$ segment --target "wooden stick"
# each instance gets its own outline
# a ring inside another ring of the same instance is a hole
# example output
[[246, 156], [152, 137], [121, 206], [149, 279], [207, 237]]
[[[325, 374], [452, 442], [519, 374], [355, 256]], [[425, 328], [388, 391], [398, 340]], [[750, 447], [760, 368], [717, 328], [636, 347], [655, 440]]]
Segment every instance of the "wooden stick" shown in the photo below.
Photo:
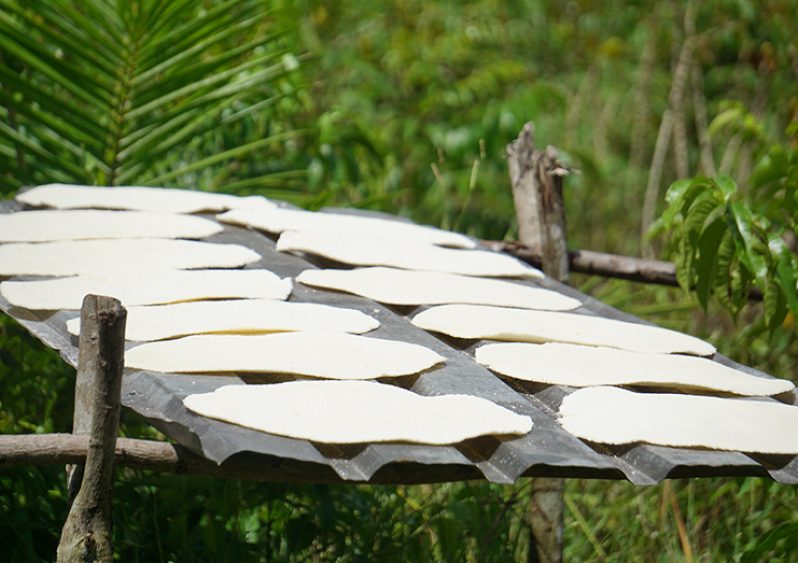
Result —
[[[558, 160], [557, 150], [550, 146], [543, 152], [533, 147], [533, 123], [527, 123], [515, 141], [507, 147], [508, 164], [517, 216], [521, 242], [532, 251], [539, 255], [544, 273], [558, 281], [566, 282], [569, 274], [569, 258], [567, 248], [562, 179], [569, 172]], [[527, 522], [529, 529], [529, 544], [527, 560], [544, 563], [558, 563], [562, 561], [563, 532], [563, 495], [564, 481], [558, 478], [540, 477], [533, 479], [527, 511]]]
[[[195, 454], [183, 447], [165, 442], [126, 438], [117, 438], [114, 453], [114, 463], [118, 466], [169, 473], [242, 479], [271, 480], [282, 478], [282, 468], [272, 472], [267, 465], [233, 460], [220, 465]], [[90, 449], [90, 436], [67, 434], [40, 434], [38, 435], [0, 435], [0, 468], [23, 466], [77, 464], [84, 462]]]
[[[181, 446], [163, 442], [118, 437], [116, 444], [114, 466], [191, 476], [289, 483], [341, 484], [342, 480], [329, 465], [281, 458], [248, 452], [239, 453], [219, 464], [200, 456]], [[80, 463], [84, 461], [89, 449], [90, 437], [70, 434], [42, 434], [38, 435], [0, 435], [0, 470], [7, 467], [42, 465], [62, 465], [66, 463]], [[402, 463], [379, 471], [368, 479], [368, 484], [416, 484], [480, 479], [480, 474], [471, 467], [463, 466], [458, 470], [449, 466], [427, 466], [422, 469], [413, 469]]]
[[[673, 263], [664, 261], [646, 259], [586, 250], [574, 250], [568, 252], [568, 257], [570, 270], [575, 272], [663, 285], [678, 286], [675, 273], [675, 267]], [[542, 258], [531, 249], [517, 242], [511, 241], [484, 241], [488, 247], [494, 250], [506, 252], [515, 256], [526, 262], [539, 267], [542, 263]]]
[[557, 159], [557, 152], [552, 146], [543, 151], [534, 149], [534, 128], [532, 123], [527, 123], [515, 141], [507, 146], [508, 165], [517, 217], [520, 241], [541, 258], [544, 271], [550, 272], [550, 276], [562, 281], [568, 278], [568, 257], [565, 242], [566, 227], [562, 193], [562, 178], [569, 172]]
[[[113, 483], [113, 466], [121, 402], [121, 385], [124, 362], [126, 311], [117, 299], [88, 294], [84, 299], [81, 314], [81, 328], [78, 372], [76, 384], [76, 409], [90, 404], [89, 440], [80, 488], [75, 497], [63, 528], [57, 552], [57, 561], [62, 562], [113, 561], [111, 526], [111, 503]], [[75, 418], [81, 421], [77, 431], [85, 431], [85, 418], [77, 412]]]
[[[671, 262], [633, 257], [587, 250], [573, 250], [568, 253], [570, 270], [574, 272], [620, 279], [624, 279], [637, 282], [679, 287], [675, 272], [675, 265]], [[493, 250], [507, 252], [532, 265], [538, 267], [542, 266], [542, 258], [531, 249], [517, 242], [511, 241], [481, 241]], [[748, 298], [753, 301], [762, 301], [762, 295], [758, 288], [751, 288]]]

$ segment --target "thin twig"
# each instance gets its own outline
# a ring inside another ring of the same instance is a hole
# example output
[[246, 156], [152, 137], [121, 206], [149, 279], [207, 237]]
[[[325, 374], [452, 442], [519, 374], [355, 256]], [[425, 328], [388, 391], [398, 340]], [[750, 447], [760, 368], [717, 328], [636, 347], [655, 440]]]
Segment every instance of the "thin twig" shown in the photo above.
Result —
[[715, 166], [713, 149], [708, 127], [708, 121], [704, 89], [703, 72], [699, 63], [695, 62], [692, 67], [692, 97], [695, 123], [700, 151], [700, 155], [701, 169], [706, 176], [715, 177], [717, 173]]
[[691, 64], [694, 41], [694, 23], [695, 11], [693, 2], [688, 2], [685, 12], [685, 29], [687, 33], [682, 45], [676, 66], [669, 96], [669, 107], [663, 115], [658, 134], [645, 194], [641, 225], [641, 246], [644, 250], [644, 254], [651, 254], [650, 245], [646, 244], [646, 236], [654, 220], [659, 196], [662, 173], [675, 118], [674, 113], [681, 107], [689, 69]]
[[647, 243], [647, 236], [655, 217], [662, 174], [672, 131], [673, 114], [668, 108], [663, 114], [656, 142], [643, 203], [640, 237], [640, 244], [648, 258], [653, 254]]
[[648, 31], [648, 37], [641, 56], [633, 105], [634, 117], [632, 127], [630, 146], [630, 170], [636, 171], [643, 167], [646, 145], [646, 137], [648, 130], [648, 121], [650, 109], [650, 87], [656, 60], [656, 41], [654, 28], [649, 22]]

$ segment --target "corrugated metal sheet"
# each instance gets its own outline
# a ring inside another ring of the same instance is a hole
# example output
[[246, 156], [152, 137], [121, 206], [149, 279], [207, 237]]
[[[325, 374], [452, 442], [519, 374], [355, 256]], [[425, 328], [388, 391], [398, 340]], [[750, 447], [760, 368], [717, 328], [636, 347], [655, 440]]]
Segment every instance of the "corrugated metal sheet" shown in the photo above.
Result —
[[[250, 377], [181, 375], [126, 370], [122, 403], [152, 423], [171, 439], [219, 464], [233, 456], [245, 456], [253, 463], [271, 467], [285, 467], [287, 481], [429, 482], [483, 477], [496, 483], [510, 483], [522, 476], [540, 475], [570, 477], [627, 479], [635, 484], [652, 484], [668, 477], [687, 477], [721, 475], [764, 475], [785, 483], [798, 483], [798, 458], [794, 456], [764, 456], [755, 458], [745, 454], [648, 446], [612, 448], [587, 443], [565, 432], [555, 420], [559, 404], [573, 389], [555, 386], [508, 384], [474, 361], [472, 351], [480, 343], [438, 338], [412, 325], [408, 320], [416, 308], [391, 309], [367, 299], [296, 285], [290, 301], [322, 303], [359, 309], [377, 318], [382, 326], [369, 336], [391, 339], [395, 338], [424, 345], [447, 357], [442, 368], [392, 381], [423, 395], [463, 393], [482, 397], [534, 419], [534, 430], [526, 436], [510, 440], [487, 437], [451, 446], [380, 444], [340, 447], [322, 445], [271, 435], [195, 415], [183, 407], [182, 398], [192, 393], [207, 392], [230, 383], [246, 384]], [[266, 268], [282, 276], [293, 276], [315, 266], [303, 258], [276, 252], [272, 239], [253, 231], [229, 226], [206, 241], [242, 244], [258, 252], [263, 259], [247, 268]], [[66, 332], [64, 321], [76, 314], [60, 312], [45, 314], [12, 308], [0, 296], [0, 308], [20, 322], [41, 341], [55, 349], [73, 366], [77, 363], [77, 341]], [[547, 279], [523, 282], [552, 289], [579, 299], [583, 305], [577, 312], [636, 322], [643, 321], [622, 313], [568, 287]], [[767, 376], [719, 357], [718, 361], [761, 376]], [[14, 202], [0, 203], [0, 213], [19, 208]]]

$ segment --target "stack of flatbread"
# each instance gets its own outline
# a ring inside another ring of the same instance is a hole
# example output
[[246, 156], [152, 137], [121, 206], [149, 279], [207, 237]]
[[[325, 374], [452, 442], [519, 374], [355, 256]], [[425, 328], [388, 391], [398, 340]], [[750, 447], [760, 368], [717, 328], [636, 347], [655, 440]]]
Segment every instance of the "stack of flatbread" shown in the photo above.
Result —
[[[623, 439], [668, 445], [746, 450], [752, 441], [734, 441], [739, 430], [722, 417], [734, 412], [735, 405], [757, 403], [758, 420], [750, 422], [751, 435], [757, 434], [757, 424], [777, 437], [789, 435], [779, 418], [769, 419], [769, 412], [794, 412], [775, 401], [728, 397], [763, 397], [787, 395], [795, 388], [790, 381], [762, 377], [728, 367], [710, 359], [716, 348], [696, 338], [658, 327], [597, 317], [579, 309], [580, 301], [534, 285], [542, 273], [505, 255], [478, 250], [471, 238], [399, 221], [334, 213], [315, 213], [254, 205], [221, 214], [218, 219], [279, 235], [278, 250], [311, 255], [345, 265], [348, 269], [306, 270], [296, 281], [315, 288], [351, 293], [393, 306], [428, 307], [414, 316], [413, 323], [423, 329], [461, 339], [502, 341], [476, 348], [476, 360], [503, 377], [518, 381], [581, 388], [563, 401], [560, 423], [574, 434], [588, 440], [615, 444], [624, 442], [610, 430], [628, 423], [628, 418], [603, 416], [617, 408], [653, 420], [652, 428], [672, 428], [669, 419], [678, 411], [690, 421], [685, 427], [702, 422], [696, 413], [706, 410], [717, 417], [718, 432], [729, 438], [711, 442], [688, 432], [679, 438], [656, 432], [626, 435]], [[604, 392], [609, 405], [604, 411], [586, 409], [590, 402], [579, 402], [581, 394]], [[761, 453], [782, 452], [796, 445], [775, 444], [774, 439], [758, 442]], [[663, 408], [647, 409], [654, 397]], [[580, 427], [574, 421], [579, 417], [589, 421]], [[615, 386], [617, 393], [606, 392], [607, 386]], [[656, 396], [639, 390], [659, 390]], [[726, 411], [714, 405], [729, 405]]]
[[[327, 443], [400, 442], [447, 444], [482, 435], [519, 436], [532, 430], [531, 419], [481, 398], [462, 395], [424, 397], [386, 381], [439, 369], [447, 359], [425, 346], [381, 338], [377, 319], [359, 310], [289, 300], [293, 280], [279, 278], [261, 255], [244, 246], [208, 241], [228, 224], [262, 231], [277, 238], [277, 250], [337, 264], [335, 268], [307, 269], [295, 281], [318, 290], [352, 293], [390, 306], [417, 308], [411, 323], [422, 329], [462, 340], [464, 348], [477, 341], [474, 360], [525, 390], [530, 385], [560, 385], [570, 391], [559, 407], [562, 428], [587, 441], [608, 444], [640, 443], [773, 454], [798, 454], [797, 407], [773, 400], [793, 397], [794, 384], [729, 367], [714, 359], [715, 347], [699, 339], [660, 327], [597, 317], [573, 298], [540, 286], [541, 272], [507, 255], [480, 249], [474, 240], [463, 235], [382, 216], [293, 210], [264, 199], [156, 188], [102, 188], [48, 184], [24, 192], [16, 199], [35, 209], [0, 216], [0, 294], [13, 305], [27, 309], [77, 310], [87, 292], [115, 296], [128, 308], [127, 339], [136, 343], [126, 353], [126, 367], [167, 373], [210, 374], [261, 373], [295, 377], [294, 381], [253, 385], [234, 384], [184, 399], [186, 407], [198, 414], [276, 434]], [[79, 334], [79, 318], [67, 322], [69, 333]], [[217, 212], [216, 221], [195, 214]]]
[[560, 408], [560, 422], [567, 431], [587, 441], [616, 445], [638, 443], [774, 454], [798, 454], [797, 407], [763, 397], [782, 396], [794, 401], [794, 384], [788, 380], [769, 378], [731, 368], [707, 358], [715, 353], [714, 346], [690, 336], [658, 327], [609, 319], [583, 314], [466, 304], [435, 306], [416, 315], [412, 321], [419, 327], [458, 338], [500, 341], [481, 345], [475, 351], [476, 360], [503, 377], [516, 381], [579, 388], [564, 399]]
[[[473, 241], [455, 233], [382, 219], [325, 216], [280, 208], [268, 200], [189, 191], [138, 187], [102, 188], [54, 184], [31, 189], [17, 196], [19, 202], [38, 209], [0, 215], [0, 291], [11, 305], [32, 310], [78, 310], [86, 293], [115, 296], [128, 308], [126, 338], [136, 344], [126, 352], [126, 367], [168, 373], [213, 374], [255, 373], [293, 375], [300, 380], [286, 383], [226, 386], [210, 394], [187, 397], [186, 406], [197, 413], [268, 432], [320, 442], [405, 441], [433, 444], [453, 443], [484, 434], [525, 434], [531, 430], [531, 420], [481, 398], [462, 395], [428, 398], [375, 379], [411, 375], [434, 369], [446, 360], [437, 353], [416, 344], [363, 335], [380, 327], [378, 320], [359, 310], [287, 300], [292, 291], [292, 281], [275, 275], [261, 255], [243, 246], [204, 241], [222, 231], [224, 225], [195, 213], [227, 211], [224, 217], [253, 210], [254, 216], [275, 213], [277, 217], [313, 217], [314, 233], [330, 228], [353, 234], [364, 224], [381, 236], [401, 235], [420, 244], [473, 247]], [[69, 319], [66, 329], [75, 336], [80, 333], [80, 318]], [[482, 413], [475, 423], [473, 412]]]

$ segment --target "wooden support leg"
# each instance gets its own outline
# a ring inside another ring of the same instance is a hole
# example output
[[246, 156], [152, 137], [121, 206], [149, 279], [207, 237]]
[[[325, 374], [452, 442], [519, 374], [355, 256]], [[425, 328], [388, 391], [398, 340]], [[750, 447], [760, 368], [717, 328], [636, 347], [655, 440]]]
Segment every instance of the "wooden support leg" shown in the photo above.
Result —
[[[534, 128], [532, 123], [527, 123], [516, 140], [507, 147], [508, 165], [517, 217], [520, 242], [541, 258], [541, 265], [545, 274], [561, 282], [566, 282], [569, 274], [569, 257], [567, 248], [562, 179], [569, 171], [558, 161], [556, 149], [549, 146], [543, 151], [534, 148]], [[527, 521], [530, 533], [528, 559], [529, 563], [560, 563], [562, 559], [563, 521], [563, 480], [550, 478], [534, 478], [532, 485], [531, 497], [527, 513]]]
[[558, 563], [562, 561], [563, 536], [563, 493], [564, 479], [538, 477], [533, 479], [531, 496], [527, 514], [527, 520], [531, 533], [527, 561], [531, 563]]
[[111, 501], [113, 482], [113, 464], [119, 420], [122, 375], [124, 362], [124, 343], [126, 311], [116, 299], [88, 294], [84, 299], [81, 314], [81, 327], [79, 359], [76, 384], [74, 433], [90, 435], [84, 470], [74, 470], [70, 472], [68, 484], [70, 492], [75, 491], [57, 550], [57, 562], [76, 562], [113, 561], [111, 526]]

